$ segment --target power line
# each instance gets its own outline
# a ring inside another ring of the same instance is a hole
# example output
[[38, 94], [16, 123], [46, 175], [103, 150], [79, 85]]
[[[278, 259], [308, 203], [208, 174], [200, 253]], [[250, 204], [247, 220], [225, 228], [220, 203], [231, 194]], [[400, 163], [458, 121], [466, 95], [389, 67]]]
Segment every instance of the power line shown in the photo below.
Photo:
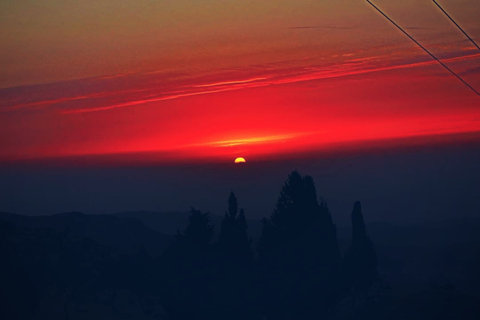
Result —
[[470, 85], [458, 75], [448, 67], [440, 60], [434, 55], [424, 47], [416, 40], [405, 31], [397, 24], [382, 11], [372, 3], [368, 0], [366, 0], [369, 4], [379, 12], [388, 20], [395, 26], [410, 39], [421, 48], [435, 60], [439, 63], [447, 70], [473, 91], [478, 95], [480, 96], [480, 93]]
[[473, 44], [474, 45], [480, 50], [480, 48], [474, 40], [464, 31], [450, 15], [434, 0], [432, 0], [435, 4], [455, 25]]

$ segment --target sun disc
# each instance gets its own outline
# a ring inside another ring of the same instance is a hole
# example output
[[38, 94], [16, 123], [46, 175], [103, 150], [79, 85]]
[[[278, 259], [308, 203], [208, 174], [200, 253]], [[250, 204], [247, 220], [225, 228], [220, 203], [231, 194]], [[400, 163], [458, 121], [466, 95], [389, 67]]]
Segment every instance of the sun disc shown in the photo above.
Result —
[[243, 157], [239, 157], [235, 159], [234, 163], [245, 163], [246, 161]]

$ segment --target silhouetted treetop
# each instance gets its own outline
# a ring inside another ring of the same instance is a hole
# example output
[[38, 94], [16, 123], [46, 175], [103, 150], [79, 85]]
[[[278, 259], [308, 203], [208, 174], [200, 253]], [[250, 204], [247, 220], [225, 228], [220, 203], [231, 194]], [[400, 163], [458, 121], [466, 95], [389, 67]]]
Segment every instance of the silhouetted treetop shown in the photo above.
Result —
[[[270, 299], [272, 304], [278, 306], [277, 310], [271, 310], [273, 319], [281, 313], [293, 315], [299, 308], [304, 308], [307, 304], [314, 303], [320, 308], [327, 300], [328, 292], [333, 290], [332, 276], [336, 271], [340, 262], [340, 256], [336, 236], [336, 228], [332, 221], [326, 202], [322, 200], [318, 201], [316, 190], [312, 177], [304, 176], [294, 170], [288, 177], [281, 191], [274, 210], [270, 219], [264, 219], [262, 233], [258, 246], [259, 264], [262, 279], [265, 285], [265, 298]], [[311, 300], [311, 291], [316, 292], [315, 303]]]
[[303, 231], [307, 225], [315, 220], [321, 221], [321, 225], [326, 226], [332, 223], [331, 216], [325, 201], [321, 200], [319, 204], [313, 178], [307, 175], [302, 177], [298, 171], [293, 171], [289, 176], [282, 189], [276, 205], [271, 217], [270, 222], [274, 226], [281, 232], [286, 232], [291, 234], [295, 234]]
[[246, 217], [243, 209], [241, 209], [239, 215], [237, 219], [237, 224], [239, 240], [242, 242], [249, 242], [248, 233], [247, 231], [248, 227]]
[[357, 200], [354, 204], [354, 206], [351, 217], [352, 221], [352, 243], [356, 243], [364, 241], [367, 236], [366, 233], [365, 225], [361, 209], [361, 202]]
[[222, 222], [217, 244], [219, 252], [224, 255], [232, 257], [236, 256], [236, 260], [244, 262], [251, 262], [253, 259], [253, 255], [250, 241], [248, 237], [247, 228], [248, 228], [244, 211], [242, 208], [237, 216], [238, 204], [237, 199], [234, 193], [231, 191], [228, 201], [228, 209]]
[[235, 219], [236, 216], [238, 211], [238, 204], [237, 199], [234, 193], [232, 192], [231, 191], [228, 201], [228, 212], [229, 216], [233, 219]]
[[370, 239], [367, 235], [360, 201], [355, 201], [351, 216], [352, 226], [352, 242], [345, 258], [348, 265], [349, 272], [350, 284], [357, 292], [367, 290], [375, 280], [377, 276], [377, 262], [376, 253]]
[[188, 224], [186, 228], [184, 233], [187, 243], [197, 246], [205, 247], [209, 245], [212, 240], [214, 236], [214, 227], [210, 223], [209, 212], [204, 213], [191, 207], [191, 213], [188, 219]]

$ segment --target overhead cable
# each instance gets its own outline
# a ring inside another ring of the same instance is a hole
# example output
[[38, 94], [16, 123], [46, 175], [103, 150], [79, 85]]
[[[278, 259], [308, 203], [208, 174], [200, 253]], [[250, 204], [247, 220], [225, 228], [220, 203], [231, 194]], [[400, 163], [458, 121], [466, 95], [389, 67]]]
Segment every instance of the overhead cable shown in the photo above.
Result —
[[464, 84], [473, 91], [480, 97], [480, 93], [474, 88], [470, 85], [457, 74], [447, 66], [439, 59], [429, 51], [416, 40], [411, 36], [402, 28], [397, 24], [390, 18], [380, 9], [371, 2], [368, 0], [366, 0], [369, 4], [379, 12], [396, 27], [410, 39], [421, 48], [435, 60], [440, 64], [453, 75], [457, 78]]
[[476, 48], [480, 50], [480, 48], [478, 44], [469, 36], [449, 14], [434, 0], [432, 0], [439, 9], [450, 19], [452, 23], [454, 23], [457, 28], [469, 39]]

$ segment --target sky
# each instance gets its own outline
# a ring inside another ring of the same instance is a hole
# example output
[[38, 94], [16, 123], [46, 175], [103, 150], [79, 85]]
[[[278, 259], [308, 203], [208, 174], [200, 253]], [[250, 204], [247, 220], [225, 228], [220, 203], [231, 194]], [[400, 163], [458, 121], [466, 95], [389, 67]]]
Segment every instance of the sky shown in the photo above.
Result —
[[[120, 154], [140, 152], [158, 152], [158, 161], [225, 161], [235, 156], [256, 157], [324, 148], [333, 144], [414, 136], [478, 131], [480, 127], [479, 97], [441, 67], [364, 1], [157, 1], [61, 1], [5, 1], [1, 3], [0, 40], [6, 51], [0, 58], [1, 136], [0, 159], [14, 161], [18, 159], [97, 154]], [[380, 1], [376, 4], [473, 86], [480, 89], [480, 54], [431, 2], [405, 1]], [[444, 1], [443, 5], [473, 38], [480, 36], [480, 27], [477, 20], [480, 8], [476, 1]]]
[[[272, 162], [355, 148], [359, 154], [370, 152], [366, 145], [384, 146], [390, 150], [406, 144], [455, 145], [461, 140], [480, 141], [480, 97], [444, 69], [363, 0], [287, 1], [229, 0], [125, 1], [6, 0], [0, 2], [0, 43], [3, 49], [0, 58], [0, 165], [4, 168], [17, 163], [41, 164], [48, 160], [54, 166], [111, 167], [233, 164], [235, 157], [245, 157], [247, 164]], [[480, 53], [431, 1], [397, 1], [379, 0], [374, 3], [473, 87], [480, 91]], [[444, 0], [439, 2], [472, 38], [480, 42], [480, 4], [473, 0]], [[22, 210], [18, 200], [8, 208]], [[26, 178], [23, 174], [16, 182], [19, 187]]]

